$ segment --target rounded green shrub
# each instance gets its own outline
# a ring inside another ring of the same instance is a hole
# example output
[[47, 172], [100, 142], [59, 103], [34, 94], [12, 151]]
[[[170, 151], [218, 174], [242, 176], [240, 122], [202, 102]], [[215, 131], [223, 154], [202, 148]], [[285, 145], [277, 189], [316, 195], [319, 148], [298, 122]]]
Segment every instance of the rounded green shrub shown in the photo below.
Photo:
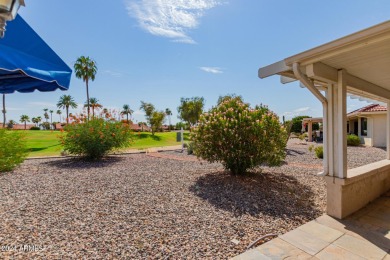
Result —
[[34, 126], [29, 129], [31, 130], [40, 130], [40, 128], [36, 126]]
[[23, 162], [27, 156], [28, 152], [24, 134], [21, 132], [14, 131], [2, 129], [0, 129], [0, 172], [10, 171]]
[[257, 106], [253, 109], [248, 104], [243, 102], [239, 96], [226, 99], [207, 113], [201, 115], [198, 125], [191, 134], [191, 141], [193, 142], [194, 152], [197, 156], [210, 162], [221, 162], [225, 168], [233, 174], [244, 174], [247, 170], [263, 164], [274, 166], [280, 165], [286, 155], [285, 151], [287, 136], [287, 132], [279, 121], [278, 117], [265, 106]]
[[121, 122], [113, 122], [96, 118], [84, 123], [76, 123], [68, 125], [65, 128], [66, 134], [61, 135], [60, 138], [64, 148], [64, 152], [74, 155], [78, 155], [91, 160], [99, 159], [116, 149], [128, 146], [132, 141], [130, 129], [128, 125]]
[[317, 157], [317, 158], [322, 159], [323, 159], [323, 146], [317, 146], [314, 150]]
[[347, 145], [352, 146], [359, 146], [360, 144], [360, 139], [357, 135], [351, 134], [352, 135], [348, 135], [347, 138]]

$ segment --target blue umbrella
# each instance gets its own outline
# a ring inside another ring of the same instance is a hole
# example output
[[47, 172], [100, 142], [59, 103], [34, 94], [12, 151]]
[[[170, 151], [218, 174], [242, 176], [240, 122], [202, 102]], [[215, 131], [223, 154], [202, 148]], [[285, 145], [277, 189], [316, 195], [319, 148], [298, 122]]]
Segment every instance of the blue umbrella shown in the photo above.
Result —
[[72, 71], [64, 62], [40, 37], [19, 15], [14, 20], [8, 23], [7, 27], [7, 31], [4, 38], [0, 40], [0, 93], [5, 94], [12, 93], [16, 91], [24, 93], [32, 92], [38, 90], [43, 92], [54, 91], [57, 89], [64, 90], [68, 90]]

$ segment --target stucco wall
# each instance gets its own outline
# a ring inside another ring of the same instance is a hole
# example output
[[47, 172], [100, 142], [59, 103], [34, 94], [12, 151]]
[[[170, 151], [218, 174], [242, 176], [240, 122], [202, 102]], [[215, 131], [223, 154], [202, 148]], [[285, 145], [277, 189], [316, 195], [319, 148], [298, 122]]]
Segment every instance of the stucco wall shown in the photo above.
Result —
[[380, 115], [372, 115], [373, 123], [373, 143], [372, 145], [376, 147], [386, 147], [386, 115], [384, 114]]

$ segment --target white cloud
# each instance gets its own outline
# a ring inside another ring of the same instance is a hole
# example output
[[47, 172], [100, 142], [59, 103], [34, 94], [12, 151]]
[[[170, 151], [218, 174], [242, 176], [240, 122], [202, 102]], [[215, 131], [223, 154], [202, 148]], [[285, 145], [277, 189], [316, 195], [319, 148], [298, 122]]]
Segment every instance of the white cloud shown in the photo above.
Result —
[[103, 72], [111, 76], [116, 77], [121, 77], [123, 74], [119, 72], [116, 71], [106, 70]]
[[307, 115], [309, 112], [313, 112], [315, 110], [310, 109], [310, 107], [300, 107], [302, 108], [298, 108], [292, 111], [284, 112], [283, 115], [287, 117], [292, 117], [290, 118], [297, 116], [303, 115]]
[[179, 42], [192, 44], [196, 43], [187, 33], [189, 31], [198, 27], [200, 18], [204, 15], [207, 10], [213, 8], [222, 2], [218, 0], [141, 0], [126, 0], [126, 5], [129, 15], [137, 19], [141, 28], [154, 35], [169, 38], [175, 42]]
[[52, 103], [44, 102], [28, 102], [28, 105], [34, 106], [38, 106], [43, 108], [56, 107], [56, 105]]
[[223, 72], [222, 68], [216, 67], [200, 67], [200, 69], [206, 72], [215, 74], [219, 74], [223, 73]]

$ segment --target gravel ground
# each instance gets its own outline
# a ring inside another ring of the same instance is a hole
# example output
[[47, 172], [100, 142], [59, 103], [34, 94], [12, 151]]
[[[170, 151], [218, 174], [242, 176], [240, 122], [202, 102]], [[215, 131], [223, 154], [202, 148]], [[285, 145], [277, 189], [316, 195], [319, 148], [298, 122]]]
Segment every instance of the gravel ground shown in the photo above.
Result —
[[[160, 258], [175, 259], [225, 259], [243, 252], [248, 244], [259, 237], [271, 233], [282, 234], [323, 214], [325, 208], [326, 194], [324, 181], [315, 175], [320, 171], [321, 161], [308, 151], [308, 146], [292, 140], [289, 144], [286, 164], [278, 168], [263, 167], [262, 172], [243, 177], [232, 176], [225, 172], [220, 164], [211, 164], [194, 160], [194, 156], [173, 152], [167, 152], [155, 154], [127, 155], [111, 157], [101, 162], [85, 162], [68, 158], [64, 159], [29, 160], [13, 172], [0, 176], [0, 247], [0, 258], [40, 258], [51, 259], [68, 258], [105, 259], [109, 258], [150, 259]], [[385, 151], [380, 148], [348, 148], [349, 167], [354, 167], [385, 158]]]

